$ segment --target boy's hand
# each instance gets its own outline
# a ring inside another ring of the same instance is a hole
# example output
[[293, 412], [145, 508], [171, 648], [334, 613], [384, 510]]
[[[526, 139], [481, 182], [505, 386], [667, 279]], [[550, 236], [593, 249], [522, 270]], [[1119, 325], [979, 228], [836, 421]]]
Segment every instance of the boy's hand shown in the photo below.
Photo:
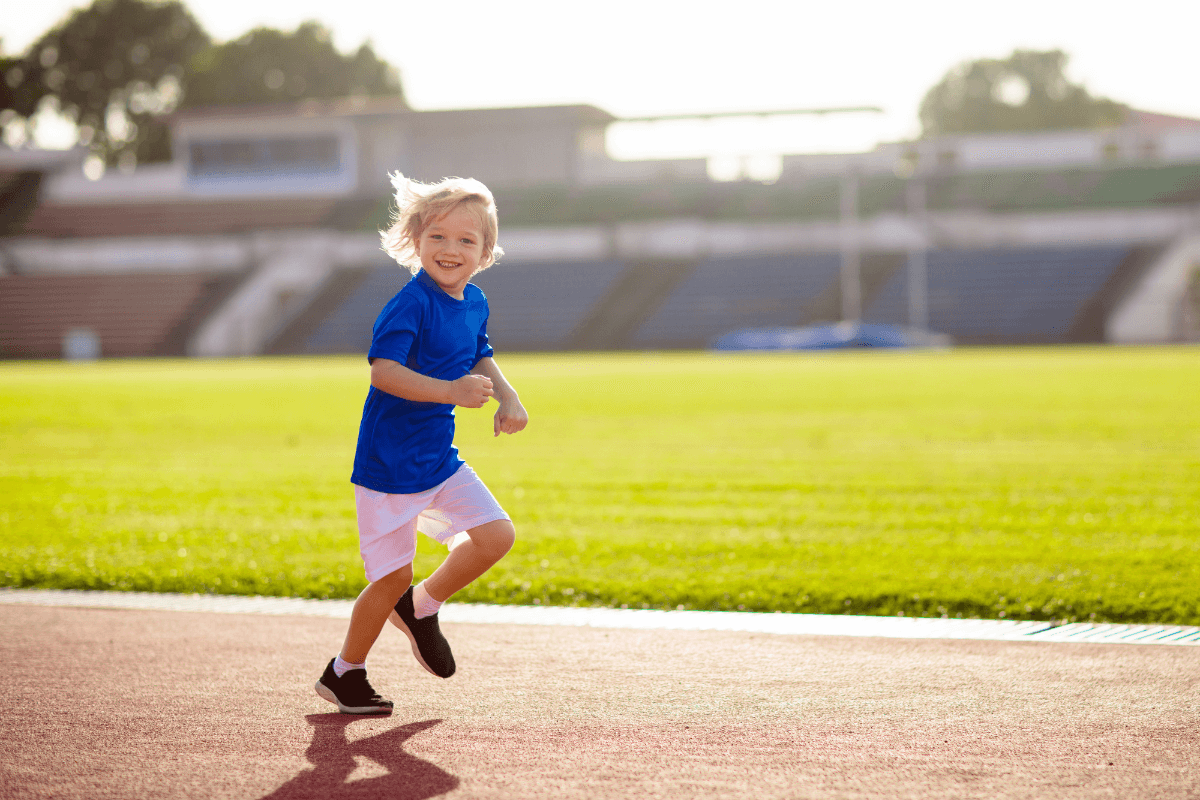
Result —
[[468, 374], [451, 382], [450, 391], [451, 402], [455, 405], [470, 408], [480, 408], [485, 405], [493, 394], [493, 385], [491, 379], [485, 376], [476, 374]]
[[494, 417], [494, 436], [498, 437], [501, 433], [514, 434], [524, 429], [528, 422], [528, 413], [517, 399], [500, 399], [498, 409]]

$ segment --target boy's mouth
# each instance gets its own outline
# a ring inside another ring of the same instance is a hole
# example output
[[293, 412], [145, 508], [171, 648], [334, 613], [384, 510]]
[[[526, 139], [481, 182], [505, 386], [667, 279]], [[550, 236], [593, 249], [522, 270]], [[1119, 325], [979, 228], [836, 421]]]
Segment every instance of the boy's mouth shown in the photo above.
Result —
[[462, 265], [461, 263], [452, 262], [437, 260], [434, 262], [440, 267], [447, 269], [451, 269], [456, 268]]

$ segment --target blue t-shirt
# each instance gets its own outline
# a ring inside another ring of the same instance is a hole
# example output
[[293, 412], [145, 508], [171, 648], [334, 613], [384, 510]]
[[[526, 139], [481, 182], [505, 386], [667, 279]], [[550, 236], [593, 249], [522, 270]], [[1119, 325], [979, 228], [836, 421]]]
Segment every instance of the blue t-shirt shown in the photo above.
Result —
[[[489, 312], [486, 296], [477, 286], [467, 283], [462, 301], [449, 297], [426, 272], [420, 270], [384, 308], [375, 323], [368, 359], [383, 358], [395, 361], [420, 374], [444, 380], [454, 380], [468, 374], [478, 361], [493, 354], [485, 331]], [[355, 484], [389, 494], [412, 494], [432, 488], [452, 476], [463, 463], [454, 444], [454, 405], [412, 401], [394, 396], [372, 386], [365, 401], [351, 480]]]

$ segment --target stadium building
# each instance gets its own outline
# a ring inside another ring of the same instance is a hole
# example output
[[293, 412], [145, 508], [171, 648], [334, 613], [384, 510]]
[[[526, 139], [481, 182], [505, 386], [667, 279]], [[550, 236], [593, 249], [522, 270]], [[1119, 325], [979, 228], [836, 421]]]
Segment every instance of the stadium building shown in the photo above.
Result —
[[706, 160], [617, 161], [605, 152], [605, 130], [618, 119], [591, 106], [413, 112], [385, 99], [184, 112], [172, 118], [173, 161], [86, 177], [83, 152], [0, 151], [0, 358], [33, 358], [365, 352], [375, 314], [408, 277], [379, 248], [378, 232], [389, 221], [389, 170], [428, 180], [455, 173], [484, 180], [497, 194], [505, 258], [475, 279], [494, 302], [489, 330], [498, 350], [702, 348], [729, 332], [752, 328], [790, 328], [840, 320], [903, 326], [946, 334], [961, 343], [1154, 343], [1200, 340], [1200, 121], [1133, 112], [1120, 129], [958, 136], [880, 145], [870, 152], [846, 155], [783, 154], [773, 180], [712, 181]]

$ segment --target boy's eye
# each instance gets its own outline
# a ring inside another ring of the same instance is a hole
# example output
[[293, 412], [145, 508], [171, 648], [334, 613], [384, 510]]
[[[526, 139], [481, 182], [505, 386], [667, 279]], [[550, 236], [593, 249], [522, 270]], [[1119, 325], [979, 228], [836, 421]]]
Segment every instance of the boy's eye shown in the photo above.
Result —
[[469, 245], [474, 244], [473, 240], [468, 238], [464, 238], [460, 240], [460, 241], [465, 244]]

